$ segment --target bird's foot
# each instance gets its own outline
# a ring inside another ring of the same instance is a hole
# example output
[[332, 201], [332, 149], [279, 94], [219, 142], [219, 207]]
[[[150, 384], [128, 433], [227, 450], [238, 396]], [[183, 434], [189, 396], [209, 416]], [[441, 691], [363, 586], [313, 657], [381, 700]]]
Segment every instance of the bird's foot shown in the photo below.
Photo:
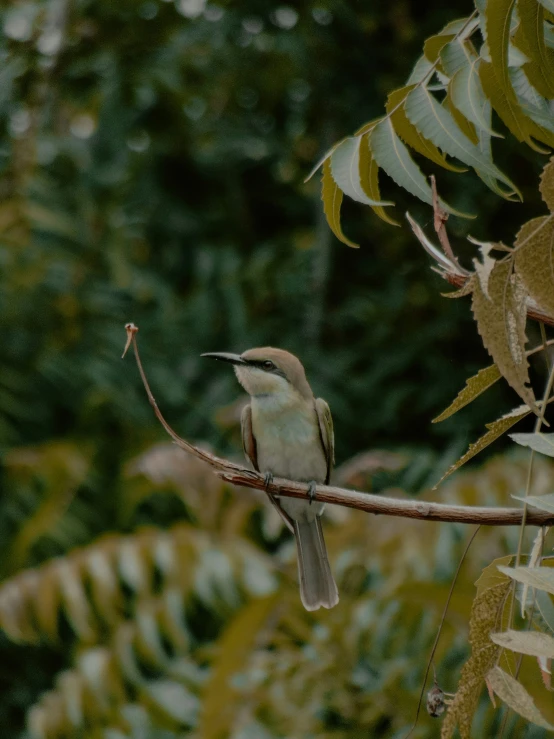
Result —
[[270, 486], [273, 482], [274, 477], [273, 473], [269, 472], [266, 472], [264, 476], [264, 480], [266, 492], [269, 494], [269, 488]]
[[309, 502], [310, 505], [315, 501], [316, 497], [316, 489], [317, 483], [313, 480], [309, 482], [308, 492]]

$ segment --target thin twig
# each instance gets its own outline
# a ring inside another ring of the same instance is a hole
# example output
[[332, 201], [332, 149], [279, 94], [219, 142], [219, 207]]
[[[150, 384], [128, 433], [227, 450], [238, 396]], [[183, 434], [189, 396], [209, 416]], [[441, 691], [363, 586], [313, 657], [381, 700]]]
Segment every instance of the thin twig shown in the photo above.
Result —
[[[438, 263], [438, 269], [435, 270], [449, 283], [457, 288], [463, 288], [469, 278], [473, 275], [461, 267], [455, 258], [454, 260], [449, 256], [445, 260], [440, 251], [425, 234], [419, 225], [407, 213], [406, 216], [415, 235], [426, 250]], [[526, 305], [527, 317], [531, 319], [554, 327], [554, 317], [543, 311], [529, 296], [526, 301]]]
[[449, 259], [459, 266], [458, 261], [454, 253], [450, 244], [446, 228], [446, 223], [449, 216], [447, 212], [441, 207], [437, 190], [435, 175], [430, 176], [432, 195], [432, 200], [434, 216], [434, 227], [444, 252]]
[[[317, 484], [315, 491], [318, 501], [347, 507], [364, 511], [369, 513], [424, 520], [495, 526], [512, 525], [520, 525], [522, 521], [522, 510], [517, 508], [483, 507], [445, 504], [415, 500], [396, 499], [337, 487]], [[132, 345], [142, 381], [150, 403], [158, 420], [177, 445], [184, 450], [209, 464], [222, 479], [233, 484], [270, 492], [274, 495], [304, 499], [309, 499], [309, 485], [280, 478], [276, 478], [267, 486], [264, 475], [212, 454], [199, 448], [177, 435], [166, 421], [160, 411], [148, 384], [140, 359], [136, 338], [137, 327], [132, 324], [127, 324], [128, 343]], [[535, 509], [528, 512], [526, 523], [534, 526], [554, 525], [554, 514]]]

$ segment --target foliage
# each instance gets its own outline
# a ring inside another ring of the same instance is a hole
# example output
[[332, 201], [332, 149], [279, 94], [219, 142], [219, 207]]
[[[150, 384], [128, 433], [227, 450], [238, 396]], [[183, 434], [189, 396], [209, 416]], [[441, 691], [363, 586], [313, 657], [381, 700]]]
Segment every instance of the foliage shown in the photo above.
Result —
[[[340, 225], [341, 192], [358, 202], [370, 205], [382, 219], [395, 224], [383, 209], [394, 204], [382, 200], [378, 184], [378, 169], [383, 170], [395, 183], [425, 203], [432, 204], [432, 190], [408, 147], [440, 167], [457, 172], [472, 168], [485, 184], [497, 194], [509, 200], [522, 198], [519, 189], [493, 162], [490, 137], [503, 137], [492, 129], [492, 111], [496, 113], [514, 136], [536, 150], [544, 152], [543, 144], [554, 146], [554, 118], [550, 107], [554, 98], [554, 18], [552, 11], [535, 0], [521, 0], [517, 3], [503, 0], [476, 1], [476, 9], [469, 17], [449, 22], [442, 30], [425, 41], [423, 54], [416, 63], [406, 85], [389, 94], [385, 115], [363, 126], [356, 134], [335, 144], [318, 165], [324, 164], [323, 197], [327, 219], [336, 236], [349, 246], [355, 246], [342, 232]], [[464, 216], [445, 202], [440, 201], [446, 212]], [[462, 168], [449, 162], [447, 155], [467, 166]]]
[[[413, 81], [388, 95], [385, 118], [378, 119], [381, 101], [407, 72], [405, 60], [454, 13], [467, 12], [467, 2], [422, 7], [408, 0], [400, 9], [383, 0], [363, 9], [341, 2], [284, 6], [250, 0], [238, 7], [201, 2], [30, 2], [1, 8], [3, 65], [0, 107], [0, 261], [0, 440], [2, 455], [0, 622], [15, 646], [2, 637], [0, 722], [4, 736], [167, 739], [194, 734], [218, 735], [227, 722], [236, 736], [351, 736], [360, 731], [386, 737], [407, 731], [460, 546], [459, 530], [397, 521], [380, 523], [347, 512], [330, 510], [330, 550], [337, 564], [342, 595], [340, 611], [310, 617], [299, 607], [291, 548], [272, 512], [250, 491], [232, 491], [175, 449], [154, 444], [160, 437], [130, 364], [121, 366], [122, 324], [133, 318], [148, 337], [145, 361], [159, 400], [191, 437], [208, 439], [225, 453], [238, 450], [236, 386], [196, 357], [202, 351], [278, 342], [303, 356], [316, 390], [330, 401], [337, 422], [338, 460], [360, 453], [337, 471], [337, 479], [360, 480], [383, 492], [416, 494], [459, 449], [471, 430], [501, 407], [499, 383], [481, 411], [471, 406], [454, 426], [432, 427], [428, 441], [421, 434], [444, 397], [479, 367], [481, 346], [464, 338], [471, 323], [455, 300], [445, 306], [408, 237], [354, 213], [347, 232], [380, 258], [333, 252], [314, 186], [300, 183], [319, 151], [366, 118], [374, 122], [336, 148], [324, 163], [324, 211], [339, 239], [343, 193], [365, 203], [390, 222], [378, 179], [383, 171], [428, 203], [430, 188], [409, 150], [452, 173], [447, 199], [462, 212], [483, 211], [478, 228], [508, 240], [521, 215], [489, 195], [484, 186], [512, 198], [519, 192], [490, 156], [491, 108], [531, 146], [523, 154], [507, 140], [501, 151], [514, 159], [522, 194], [532, 194], [549, 122], [543, 100], [550, 99], [551, 11], [519, 0], [519, 18], [498, 39], [496, 19], [514, 11], [496, 0], [477, 12], [483, 28], [451, 24], [427, 41]], [[465, 657], [472, 574], [493, 557], [517, 548], [510, 532], [487, 532], [470, 556], [455, 593], [437, 658], [440, 680], [450, 689]], [[525, 489], [525, 466], [501, 459], [444, 487], [440, 496], [461, 503], [505, 504]], [[547, 224], [539, 234], [521, 230], [513, 269], [530, 296], [550, 310]], [[525, 370], [522, 317], [517, 313], [515, 339], [488, 341], [499, 369], [529, 401]], [[497, 275], [490, 251], [482, 247], [482, 267], [475, 266], [480, 300], [489, 300]], [[548, 723], [554, 718], [543, 704], [538, 667], [534, 664], [521, 678]], [[498, 719], [482, 702], [473, 723], [479, 736], [498, 736]], [[550, 492], [551, 467], [536, 463], [532, 503]], [[473, 167], [485, 185], [466, 188], [448, 155]], [[541, 619], [553, 624], [549, 594], [534, 588]], [[510, 309], [521, 310], [522, 287], [510, 286]], [[552, 181], [545, 170], [542, 197], [552, 211]], [[477, 32], [489, 37], [489, 51], [474, 44]], [[390, 459], [374, 445], [399, 450]], [[528, 244], [541, 255], [537, 271]]]
[[[165, 531], [148, 528], [126, 536], [113, 535], [8, 579], [0, 589], [0, 624], [17, 643], [48, 644], [67, 653], [68, 663], [53, 680], [53, 687], [28, 709], [29, 737], [77, 736], [81, 728], [99, 738], [138, 737], [141, 723], [148, 737], [175, 737], [197, 733], [209, 737], [255, 733], [270, 737], [290, 736], [292, 731], [348, 736], [355, 731], [392, 734], [408, 730], [425, 665], [416, 655], [431, 648], [452, 573], [444, 555], [460, 551], [460, 535], [453, 527], [440, 532], [434, 524], [406, 520], [384, 521], [376, 528], [372, 520], [349, 511], [331, 511], [327, 540], [338, 571], [342, 607], [316, 615], [305, 612], [298, 598], [294, 557], [288, 538], [280, 539], [272, 559], [252, 525], [261, 512], [273, 520], [274, 512], [258, 495], [244, 501], [243, 494], [227, 489], [200, 463], [168, 444], [157, 446], [132, 462], [123, 483], [133, 515], [159, 495], [181, 501], [194, 523], [180, 523]], [[437, 673], [447, 689], [464, 656], [465, 631], [471, 604], [473, 574], [490, 554], [515, 545], [508, 532], [492, 530], [480, 534], [480, 547], [471, 550], [451, 606], [449, 620], [437, 654]], [[443, 500], [467, 504], [487, 491], [489, 505], [502, 504], [520, 487], [525, 474], [525, 462], [498, 458], [481, 470], [464, 474], [444, 488]], [[484, 586], [480, 584], [471, 622], [472, 641], [485, 638], [476, 615], [484, 593], [503, 591], [508, 580], [494, 565]], [[474, 724], [480, 736], [494, 735], [494, 714], [484, 710]], [[553, 468], [547, 461], [536, 469], [546, 491]], [[530, 689], [538, 695], [537, 670], [530, 674]], [[435, 735], [431, 718], [425, 720], [424, 735]], [[231, 519], [224, 513], [241, 511]]]

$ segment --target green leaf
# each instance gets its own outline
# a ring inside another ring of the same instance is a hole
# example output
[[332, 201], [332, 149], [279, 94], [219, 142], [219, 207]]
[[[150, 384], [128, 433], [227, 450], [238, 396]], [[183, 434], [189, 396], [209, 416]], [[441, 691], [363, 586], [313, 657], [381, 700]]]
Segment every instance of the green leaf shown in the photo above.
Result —
[[389, 94], [386, 105], [386, 110], [392, 121], [395, 131], [406, 144], [410, 146], [416, 151], [435, 163], [449, 170], [459, 172], [465, 171], [465, 168], [454, 165], [448, 162], [435, 145], [422, 136], [418, 130], [411, 122], [406, 115], [404, 108], [404, 103], [408, 94], [413, 88], [413, 86], [407, 86], [396, 90]]
[[552, 14], [554, 14], [554, 0], [538, 0], [539, 3], [548, 11]]
[[431, 422], [435, 423], [440, 422], [451, 416], [459, 410], [471, 402], [495, 383], [502, 375], [495, 364], [494, 364], [480, 370], [477, 374], [467, 379], [465, 387], [460, 391], [453, 402], [438, 416]]
[[530, 631], [522, 632], [515, 630], [509, 630], [504, 632], [491, 634], [491, 640], [498, 645], [502, 647], [518, 653], [539, 657], [541, 656], [554, 659], [554, 638], [546, 634]]
[[514, 711], [529, 721], [539, 726], [552, 731], [554, 727], [546, 721], [535, 705], [532, 698], [523, 686], [516, 680], [496, 665], [487, 675], [487, 683], [491, 690], [497, 695]]
[[531, 82], [543, 96], [550, 98], [554, 97], [554, 51], [546, 47], [544, 36], [544, 8], [534, 0], [518, 0], [518, 10], [520, 21], [520, 26], [527, 43], [526, 54], [531, 57], [532, 61], [523, 67]]
[[[521, 120], [522, 114], [510, 82], [508, 70], [508, 52], [510, 41], [511, 22], [516, 0], [488, 0], [485, 14], [487, 34], [487, 40], [491, 61], [491, 67], [499, 90], [505, 99], [507, 107], [511, 113], [518, 134], [515, 134], [520, 141], [525, 141], [532, 146], [525, 122]], [[480, 70], [488, 78], [487, 64], [482, 64]], [[485, 90], [488, 94], [487, 85], [482, 78]], [[491, 99], [494, 108], [497, 109], [495, 102]], [[512, 128], [507, 126], [514, 132]]]
[[493, 163], [482, 154], [478, 147], [467, 138], [456, 123], [451, 113], [438, 103], [430, 91], [422, 86], [409, 93], [405, 106], [407, 116], [416, 127], [429, 139], [444, 152], [459, 159], [466, 164], [504, 183], [515, 191], [518, 190], [507, 176], [502, 173]]
[[523, 583], [535, 588], [554, 594], [554, 568], [544, 567], [529, 568], [525, 567], [510, 568], [512, 567], [499, 566], [500, 570], [509, 577], [517, 582]]
[[442, 35], [441, 33], [430, 37], [425, 41], [423, 50], [424, 54], [428, 61], [434, 64], [437, 60], [443, 47], [454, 39], [455, 34]]
[[479, 73], [485, 94], [490, 100], [494, 109], [509, 129], [518, 140], [526, 143], [535, 150], [542, 153], [546, 153], [544, 149], [534, 142], [531, 136], [550, 145], [554, 138], [548, 131], [530, 119], [522, 109], [511, 84], [507, 67], [506, 72], [502, 79], [498, 77], [492, 63], [482, 61], [479, 67]]
[[546, 626], [554, 633], [554, 606], [550, 597], [547, 593], [542, 590], [535, 590], [535, 601], [539, 610], [539, 612]]
[[324, 210], [329, 226], [337, 238], [348, 246], [358, 248], [359, 245], [349, 240], [343, 233], [340, 222], [340, 212], [343, 196], [342, 192], [336, 183], [332, 175], [330, 162], [328, 158], [323, 164], [322, 183], [322, 198], [324, 206]]
[[342, 139], [337, 142], [321, 157], [305, 179], [303, 183], [307, 183], [313, 176], [323, 165], [330, 158], [332, 154], [335, 150], [346, 139]]
[[[408, 150], [396, 133], [390, 119], [386, 118], [375, 126], [370, 135], [370, 143], [374, 158], [378, 165], [400, 186], [423, 201], [432, 206], [432, 191], [424, 175], [412, 159]], [[470, 217], [453, 209], [441, 200], [441, 206], [448, 212], [464, 217]]]
[[[554, 494], [546, 494], [548, 495], [536, 496], [529, 496], [525, 497], [517, 496], [512, 496], [514, 499], [522, 501], [535, 508], [554, 514]], [[527, 434], [514, 434], [510, 435], [512, 439], [518, 436], [527, 436]]]
[[554, 157], [552, 157], [549, 162], [544, 168], [541, 176], [540, 187], [541, 196], [548, 207], [550, 211], [554, 213]]
[[530, 413], [531, 409], [527, 406], [521, 406], [495, 421], [485, 426], [489, 430], [474, 443], [470, 445], [468, 450], [454, 465], [453, 464], [433, 488], [435, 489], [448, 477], [455, 471], [501, 436], [510, 428]]
[[361, 166], [360, 155], [361, 136], [346, 138], [335, 150], [332, 154], [330, 159], [332, 176], [336, 183], [341, 188], [342, 192], [354, 200], [373, 207], [381, 207], [393, 205], [393, 203], [373, 200], [367, 196], [362, 187], [360, 175]]
[[449, 78], [452, 78], [458, 71], [467, 66], [470, 60], [476, 57], [476, 53], [470, 43], [458, 38], [454, 39], [443, 47], [440, 52], [440, 58], [442, 67]]
[[554, 117], [550, 111], [549, 104], [547, 100], [541, 95], [531, 82], [529, 76], [523, 68], [509, 69], [509, 75], [511, 83], [519, 103], [523, 111], [528, 115], [532, 112], [542, 117], [547, 123], [546, 128], [554, 122]]
[[[378, 174], [379, 168], [373, 157], [369, 143], [369, 134], [361, 136], [359, 169], [360, 175], [360, 184], [364, 192], [373, 200], [380, 201], [380, 194], [378, 178]], [[373, 206], [373, 210], [379, 218], [393, 226], [399, 226], [400, 224], [388, 215], [383, 207], [377, 206]]]
[[534, 433], [518, 433], [510, 434], [510, 437], [513, 441], [522, 446], [528, 447], [539, 453], [552, 457], [554, 457], [554, 434], [545, 434], [538, 432]]
[[407, 86], [421, 83], [427, 78], [433, 68], [433, 65], [423, 54], [415, 64], [409, 77], [407, 82]]
[[490, 104], [484, 92], [479, 75], [479, 67], [481, 60], [476, 58], [461, 68], [453, 77], [449, 86], [449, 96], [454, 106], [471, 122], [479, 129], [488, 133], [492, 136], [503, 137], [490, 128]]
[[488, 280], [488, 297], [478, 280], [472, 295], [472, 308], [479, 332], [485, 346], [503, 376], [528, 406], [538, 413], [533, 392], [529, 385], [528, 364], [525, 348], [527, 338], [525, 333], [526, 315], [526, 292], [519, 280], [513, 278], [511, 263], [497, 261]]
[[533, 219], [525, 224], [518, 233], [515, 243], [517, 250], [514, 263], [515, 269], [525, 288], [534, 301], [547, 313], [554, 317], [554, 214]]

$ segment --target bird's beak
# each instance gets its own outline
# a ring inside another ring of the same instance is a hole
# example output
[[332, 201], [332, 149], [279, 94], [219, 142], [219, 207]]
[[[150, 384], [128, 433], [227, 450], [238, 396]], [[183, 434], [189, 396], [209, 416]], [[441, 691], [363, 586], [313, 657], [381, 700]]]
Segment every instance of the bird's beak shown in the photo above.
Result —
[[248, 363], [239, 355], [231, 353], [223, 352], [214, 352], [212, 353], [204, 353], [200, 356], [218, 360], [228, 362], [235, 365], [244, 365]]

